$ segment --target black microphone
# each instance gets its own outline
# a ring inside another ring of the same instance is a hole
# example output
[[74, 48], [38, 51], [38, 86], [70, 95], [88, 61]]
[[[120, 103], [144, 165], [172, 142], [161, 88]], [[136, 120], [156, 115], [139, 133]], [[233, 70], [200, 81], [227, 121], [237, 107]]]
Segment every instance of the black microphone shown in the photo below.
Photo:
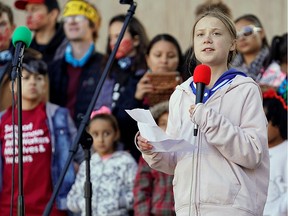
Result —
[[20, 68], [21, 70], [22, 64], [24, 49], [30, 46], [32, 39], [32, 34], [30, 30], [25, 26], [18, 26], [13, 33], [12, 40], [12, 42], [15, 48], [14, 55], [12, 61], [12, 68], [11, 79], [14, 80], [16, 79], [17, 73]]
[[[208, 85], [209, 85], [211, 77], [211, 70], [209, 66], [202, 64], [200, 65], [199, 65], [195, 68], [193, 76], [193, 80], [196, 85], [196, 103], [194, 104], [202, 103], [204, 94], [205, 86]], [[198, 129], [198, 125], [196, 123], [194, 126], [194, 136], [197, 136]]]

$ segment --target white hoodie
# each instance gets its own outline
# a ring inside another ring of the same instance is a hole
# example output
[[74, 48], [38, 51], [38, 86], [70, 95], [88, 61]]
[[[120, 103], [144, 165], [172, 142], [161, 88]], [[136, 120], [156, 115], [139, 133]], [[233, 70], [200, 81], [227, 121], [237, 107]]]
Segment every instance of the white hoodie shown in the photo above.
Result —
[[[263, 110], [261, 92], [258, 86], [250, 77], [236, 76], [232, 82], [217, 90], [204, 104], [200, 103], [195, 108], [192, 120], [189, 111], [190, 106], [195, 103], [195, 96], [190, 88], [191, 78], [177, 87], [170, 99], [168, 124], [166, 132], [172, 138], [183, 138], [198, 148], [192, 152], [158, 153], [151, 151], [142, 152], [144, 158], [152, 168], [170, 174], [174, 174], [173, 186], [175, 201], [175, 209], [178, 216], [199, 215], [212, 216], [259, 216], [263, 214], [263, 209], [266, 201], [269, 178], [269, 161], [267, 135], [267, 121]], [[193, 137], [194, 123], [198, 124], [198, 137]]]

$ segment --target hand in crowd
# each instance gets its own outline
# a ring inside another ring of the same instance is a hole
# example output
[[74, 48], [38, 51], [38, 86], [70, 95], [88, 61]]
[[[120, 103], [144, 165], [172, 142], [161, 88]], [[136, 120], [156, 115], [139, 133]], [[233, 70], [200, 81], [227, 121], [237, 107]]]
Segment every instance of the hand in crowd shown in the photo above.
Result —
[[137, 144], [140, 150], [143, 151], [147, 151], [152, 149], [153, 147], [148, 141], [148, 140], [141, 136], [140, 133], [139, 133], [137, 137]]
[[154, 88], [150, 81], [149, 77], [147, 76], [148, 72], [146, 72], [146, 73], [140, 80], [137, 85], [137, 86], [135, 94], [135, 98], [138, 100], [143, 100], [144, 97], [149, 93], [153, 92]]

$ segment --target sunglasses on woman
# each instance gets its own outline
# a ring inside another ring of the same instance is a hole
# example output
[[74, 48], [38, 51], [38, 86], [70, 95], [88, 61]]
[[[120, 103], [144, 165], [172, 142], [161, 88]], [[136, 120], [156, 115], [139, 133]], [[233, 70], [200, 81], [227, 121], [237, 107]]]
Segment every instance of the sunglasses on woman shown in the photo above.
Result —
[[248, 25], [250, 26], [244, 26], [239, 33], [238, 31], [237, 34], [237, 38], [239, 38], [243, 36], [246, 37], [250, 36], [256, 33], [257, 32], [261, 31], [261, 28], [259, 27], [252, 26]]

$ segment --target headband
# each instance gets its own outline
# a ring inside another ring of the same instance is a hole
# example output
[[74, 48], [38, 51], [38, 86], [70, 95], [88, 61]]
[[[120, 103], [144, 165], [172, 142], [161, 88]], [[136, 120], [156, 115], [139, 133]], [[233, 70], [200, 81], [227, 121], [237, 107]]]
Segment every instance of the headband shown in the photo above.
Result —
[[92, 111], [91, 116], [90, 114], [90, 119], [94, 118], [95, 116], [101, 114], [105, 114], [109, 115], [112, 114], [110, 109], [108, 107], [104, 106], [103, 105], [100, 109]]
[[96, 28], [100, 26], [101, 19], [100, 15], [95, 7], [94, 7], [89, 3], [85, 1], [79, 0], [72, 0], [68, 2], [67, 3], [64, 8], [63, 15], [63, 17], [79, 15], [83, 15], [84, 16], [91, 21], [96, 24]]
[[288, 108], [283, 98], [279, 95], [278, 95], [274, 89], [269, 89], [263, 93], [263, 98], [266, 99], [270, 99], [274, 98], [279, 100], [284, 108], [285, 109], [287, 110]]

